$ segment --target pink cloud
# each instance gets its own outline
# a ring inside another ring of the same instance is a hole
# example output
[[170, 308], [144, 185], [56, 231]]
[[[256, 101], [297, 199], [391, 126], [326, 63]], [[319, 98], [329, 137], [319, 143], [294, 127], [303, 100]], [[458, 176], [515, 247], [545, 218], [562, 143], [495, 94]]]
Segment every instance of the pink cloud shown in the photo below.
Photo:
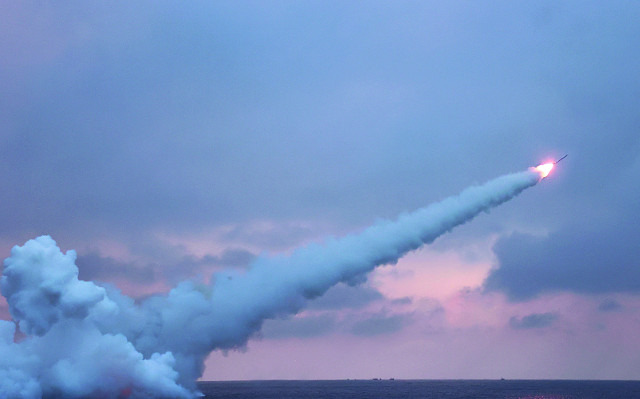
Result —
[[[204, 379], [277, 379], [405, 378], [613, 378], [634, 379], [640, 376], [636, 354], [640, 347], [640, 342], [635, 335], [639, 325], [636, 298], [625, 298], [625, 310], [603, 314], [597, 310], [598, 299], [573, 295], [553, 296], [530, 303], [512, 304], [496, 296], [479, 302], [480, 294], [466, 296], [464, 301], [477, 312], [476, 323], [463, 326], [443, 324], [439, 330], [425, 330], [429, 315], [417, 314], [418, 322], [395, 334], [372, 337], [360, 337], [338, 334], [310, 339], [262, 340], [250, 340], [246, 352], [230, 352], [226, 357], [217, 351], [208, 358]], [[509, 317], [515, 314], [522, 315], [549, 310], [558, 313], [558, 320], [546, 328], [514, 329], [509, 326]], [[490, 316], [488, 323], [481, 323], [483, 315], [490, 315], [495, 312], [498, 316]]]
[[481, 259], [473, 260], [465, 259], [457, 252], [450, 251], [444, 252], [434, 251], [427, 247], [403, 257], [394, 267], [386, 267], [380, 268], [373, 272], [370, 278], [374, 286], [389, 298], [397, 298], [409, 296], [418, 298], [427, 297], [442, 300], [450, 297], [466, 287], [477, 287], [481, 285], [491, 267], [490, 261]]

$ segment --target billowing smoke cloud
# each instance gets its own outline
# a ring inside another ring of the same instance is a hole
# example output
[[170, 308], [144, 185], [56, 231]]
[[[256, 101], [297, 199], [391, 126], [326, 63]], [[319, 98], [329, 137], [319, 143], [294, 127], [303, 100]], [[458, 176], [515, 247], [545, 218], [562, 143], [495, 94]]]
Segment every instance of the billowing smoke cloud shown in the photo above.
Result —
[[403, 215], [395, 222], [379, 222], [360, 233], [299, 248], [289, 256], [258, 257], [246, 272], [232, 271], [216, 274], [210, 287], [188, 282], [181, 283], [166, 295], [150, 297], [139, 305], [112, 287], [79, 280], [75, 251], [61, 252], [51, 237], [42, 236], [14, 248], [6, 260], [0, 288], [24, 338], [16, 341], [15, 323], [0, 320], [0, 398], [76, 397], [189, 398], [197, 395], [195, 381], [202, 374], [204, 359], [212, 350], [242, 347], [260, 328], [264, 320], [299, 311], [308, 300], [321, 295], [338, 282], [357, 283], [376, 266], [394, 263], [402, 256], [483, 212], [512, 198], [541, 179], [540, 174], [534, 170], [499, 177], [481, 186], [472, 187], [455, 196], [412, 213]]

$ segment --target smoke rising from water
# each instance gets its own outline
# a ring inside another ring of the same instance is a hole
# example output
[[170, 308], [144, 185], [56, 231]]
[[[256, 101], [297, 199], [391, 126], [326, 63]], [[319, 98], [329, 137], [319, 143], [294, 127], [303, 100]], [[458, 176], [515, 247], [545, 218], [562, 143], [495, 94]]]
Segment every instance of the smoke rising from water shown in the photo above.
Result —
[[0, 398], [80, 397], [189, 398], [197, 395], [195, 380], [202, 375], [205, 359], [212, 350], [239, 348], [260, 329], [265, 319], [298, 312], [308, 300], [320, 296], [338, 282], [356, 283], [377, 266], [393, 263], [408, 252], [414, 250], [481, 213], [512, 198], [541, 180], [539, 172], [531, 170], [503, 176], [482, 185], [469, 188], [460, 194], [390, 221], [379, 222], [360, 233], [301, 247], [288, 256], [261, 257], [255, 260], [246, 273], [223, 272], [216, 274], [210, 287], [184, 281], [167, 294], [154, 296], [138, 304], [112, 287], [79, 280], [75, 251], [62, 252], [50, 236], [42, 236], [15, 247], [5, 262], [0, 287], [10, 307], [11, 314], [26, 338], [14, 343], [16, 324], [0, 319]]

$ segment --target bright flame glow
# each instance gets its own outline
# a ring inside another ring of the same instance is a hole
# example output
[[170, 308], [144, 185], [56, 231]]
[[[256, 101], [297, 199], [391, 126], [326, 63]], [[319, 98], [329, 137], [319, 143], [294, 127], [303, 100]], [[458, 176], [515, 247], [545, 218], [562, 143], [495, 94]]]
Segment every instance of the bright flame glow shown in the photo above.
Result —
[[547, 164], [543, 164], [536, 167], [535, 170], [540, 173], [541, 178], [543, 178], [547, 177], [549, 173], [550, 173], [554, 166], [554, 163], [545, 163]]

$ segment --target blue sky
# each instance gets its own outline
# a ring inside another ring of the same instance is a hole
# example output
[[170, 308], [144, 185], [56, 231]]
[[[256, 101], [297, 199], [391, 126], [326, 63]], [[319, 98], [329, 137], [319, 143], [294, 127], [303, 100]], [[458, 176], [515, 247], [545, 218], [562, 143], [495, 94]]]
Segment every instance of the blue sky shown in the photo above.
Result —
[[[207, 379], [396, 377], [401, 378], [640, 378], [640, 364], [635, 357], [640, 316], [639, 230], [640, 196], [640, 81], [639, 4], [625, 1], [447, 2], [249, 2], [175, 3], [6, 2], [0, 5], [0, 174], [0, 249], [6, 258], [11, 247], [41, 234], [50, 234], [63, 249], [77, 249], [81, 277], [112, 283], [136, 298], [167, 290], [182, 279], [208, 280], [212, 273], [227, 268], [243, 269], [260, 253], [287, 253], [297, 246], [354, 231], [452, 195], [470, 185], [570, 154], [548, 179], [525, 194], [389, 267], [376, 271], [359, 287], [337, 286], [294, 318], [266, 322], [261, 335], [250, 341], [246, 351], [211, 355], [204, 374]], [[9, 319], [6, 302], [0, 302], [0, 314]], [[339, 355], [345, 360], [339, 366], [329, 359]]]

